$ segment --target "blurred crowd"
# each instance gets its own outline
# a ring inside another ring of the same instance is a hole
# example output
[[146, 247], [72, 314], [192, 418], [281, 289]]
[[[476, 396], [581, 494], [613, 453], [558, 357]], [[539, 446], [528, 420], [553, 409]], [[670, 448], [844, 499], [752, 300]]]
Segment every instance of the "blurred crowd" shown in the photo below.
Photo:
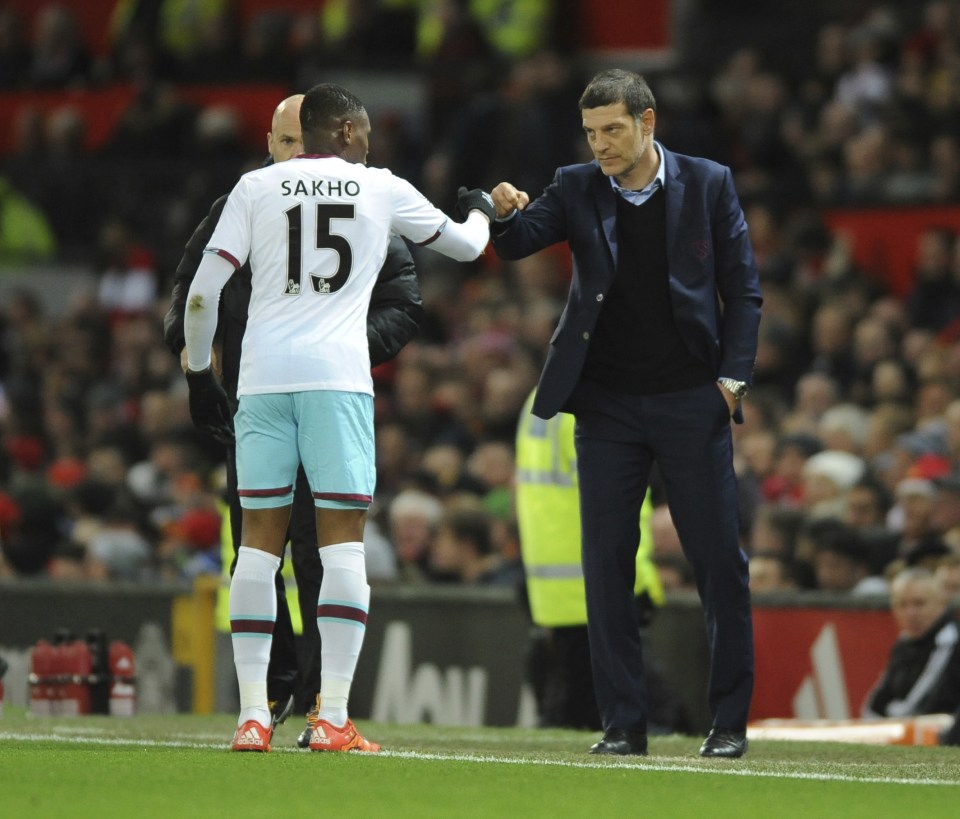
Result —
[[[219, 569], [224, 452], [191, 428], [180, 364], [161, 344], [161, 322], [181, 248], [213, 200], [263, 159], [264, 146], [245, 143], [234, 111], [192, 106], [177, 92], [180, 83], [275, 83], [300, 92], [332, 70], [411, 71], [423, 89], [424, 122], [417, 131], [401, 116], [375, 118], [370, 163], [392, 168], [450, 212], [458, 185], [490, 187], [505, 179], [536, 196], [558, 166], [587, 158], [576, 100], [593, 67], [577, 42], [577, 3], [545, 0], [330, 0], [308, 13], [270, 12], [240, 27], [229, 0], [119, 0], [113, 13], [109, 53], [93, 54], [66, 5], [43, 4], [31, 32], [17, 13], [0, 5], [0, 92], [135, 85], [135, 98], [100, 149], [86, 148], [84, 121], [69, 107], [29, 112], [17, 124], [14, 149], [0, 160], [0, 197], [17, 197], [24, 231], [0, 220], [0, 276], [36, 261], [89, 264], [97, 285], [67, 292], [56, 315], [28, 288], [0, 304], [0, 576], [180, 580]], [[907, 295], [890, 293], [875, 272], [858, 267], [846, 238], [827, 229], [819, 210], [844, 205], [957, 205], [960, 194], [960, 3], [935, 0], [922, 4], [810, 4], [818, 18], [811, 37], [797, 37], [789, 64], [746, 35], [703, 71], [679, 43], [674, 66], [644, 70], [658, 99], [657, 138], [673, 150], [706, 156], [732, 166], [760, 267], [765, 299], [754, 387], [744, 402], [745, 424], [734, 428], [744, 548], [751, 557], [751, 584], [757, 593], [816, 589], [845, 594], [886, 594], [889, 577], [901, 566], [929, 566], [960, 596], [960, 236], [935, 223], [918, 238]], [[562, 246], [511, 264], [489, 253], [473, 266], [457, 265], [425, 250], [415, 253], [427, 315], [418, 336], [395, 360], [375, 370], [378, 486], [368, 532], [372, 581], [517, 585], [523, 576], [512, 494], [514, 437], [520, 408], [534, 385], [570, 281], [569, 259]], [[655, 479], [654, 556], [668, 590], [694, 588], [660, 485]]]

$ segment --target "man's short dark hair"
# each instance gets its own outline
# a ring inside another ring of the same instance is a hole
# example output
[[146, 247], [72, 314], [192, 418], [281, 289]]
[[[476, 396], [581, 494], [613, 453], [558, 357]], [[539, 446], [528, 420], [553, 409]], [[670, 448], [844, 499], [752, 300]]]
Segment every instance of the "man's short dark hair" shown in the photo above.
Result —
[[610, 69], [599, 72], [591, 79], [580, 98], [579, 105], [580, 110], [624, 103], [628, 113], [638, 120], [647, 108], [656, 110], [656, 102], [653, 94], [646, 81], [640, 74], [620, 69]]
[[331, 83], [325, 83], [314, 86], [305, 94], [301, 105], [299, 117], [303, 132], [313, 132], [337, 126], [342, 120], [353, 119], [366, 115], [365, 108], [359, 98], [341, 86]]

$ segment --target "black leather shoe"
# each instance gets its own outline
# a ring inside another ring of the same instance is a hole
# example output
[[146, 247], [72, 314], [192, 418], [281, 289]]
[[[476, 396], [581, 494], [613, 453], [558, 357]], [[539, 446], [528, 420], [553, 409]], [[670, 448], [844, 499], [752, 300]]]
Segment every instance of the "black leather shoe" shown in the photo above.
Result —
[[703, 757], [724, 758], [738, 758], [743, 756], [747, 749], [748, 745], [745, 731], [732, 731], [716, 728], [712, 728], [700, 748], [699, 755]]
[[612, 729], [605, 734], [601, 740], [593, 745], [590, 750], [590, 754], [613, 755], [638, 755], [642, 756], [647, 755], [647, 734], [636, 732], [631, 732], [621, 729]]

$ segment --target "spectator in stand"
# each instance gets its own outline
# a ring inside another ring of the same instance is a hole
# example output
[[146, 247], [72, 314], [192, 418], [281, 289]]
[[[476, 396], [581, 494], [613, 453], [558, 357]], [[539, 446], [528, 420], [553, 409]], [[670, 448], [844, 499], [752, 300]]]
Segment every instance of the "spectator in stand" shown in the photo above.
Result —
[[[227, 55], [237, 52], [233, 39], [234, 11], [229, 0], [159, 0], [159, 7], [156, 13], [156, 34], [160, 47], [175, 62], [177, 70], [185, 78], [191, 77], [187, 69], [196, 60], [206, 58], [205, 50]], [[120, 3], [148, 7], [141, 13], [148, 14], [151, 3], [134, 0], [120, 0]], [[118, 7], [114, 14], [122, 13]], [[142, 10], [137, 9], [132, 13], [136, 14]]]
[[[871, 411], [868, 423], [867, 437], [864, 443], [864, 456], [875, 470], [877, 479], [883, 478], [882, 471], [892, 462], [892, 452], [900, 435], [907, 433], [911, 428], [914, 420], [912, 410], [904, 405], [886, 403], [876, 407]], [[891, 492], [896, 481], [891, 484], [883, 479], [884, 486]]]
[[181, 0], [164, 0], [161, 16], [160, 38], [175, 60], [177, 76], [180, 82], [198, 82], [211, 84], [236, 82], [245, 75], [238, 13], [229, 0], [191, 0], [185, 3]]
[[762, 427], [737, 436], [737, 472], [740, 479], [746, 478], [758, 487], [773, 474], [776, 456], [777, 437], [774, 431], [768, 427]]
[[933, 572], [937, 567], [942, 559], [952, 554], [950, 548], [939, 539], [933, 538], [912, 551], [902, 562], [904, 567], [921, 567]]
[[896, 329], [889, 322], [878, 316], [864, 315], [855, 323], [853, 334], [853, 347], [855, 375], [850, 387], [849, 398], [863, 405], [868, 404], [871, 398], [871, 381], [874, 369], [878, 362], [897, 356], [899, 349], [899, 340]]
[[485, 502], [489, 500], [493, 506], [509, 506], [509, 500], [512, 489], [515, 465], [514, 460], [514, 447], [502, 441], [492, 440], [478, 444], [467, 458], [465, 464], [465, 470], [468, 475], [479, 482], [482, 488]]
[[427, 112], [430, 131], [442, 138], [447, 135], [452, 121], [467, 101], [494, 88], [503, 66], [482, 27], [459, 0], [441, 0], [422, 6], [424, 13], [418, 25], [417, 40], [417, 62], [424, 68]]
[[319, 13], [308, 14], [302, 21], [298, 84], [308, 84], [333, 67], [358, 67], [381, 70], [409, 65], [413, 58], [416, 36], [416, 11], [410, 3], [384, 3], [377, 0], [330, 0], [322, 4]]
[[154, 160], [161, 157], [179, 157], [189, 154], [192, 147], [195, 130], [196, 108], [184, 99], [175, 85], [164, 81], [152, 81], [136, 89], [136, 96], [123, 112], [102, 151], [105, 156], [115, 158], [145, 157]]
[[934, 479], [933, 483], [936, 489], [930, 514], [929, 525], [931, 530], [942, 543], [960, 555], [960, 472], [953, 472]]
[[500, 565], [500, 557], [494, 553], [491, 540], [491, 519], [478, 499], [462, 498], [450, 502], [437, 527], [437, 532], [430, 545], [426, 566], [427, 573], [432, 582], [494, 585]]
[[895, 495], [895, 503], [888, 514], [888, 525], [899, 534], [897, 550], [898, 557], [906, 558], [913, 552], [938, 537], [933, 527], [933, 513], [936, 488], [932, 481], [924, 478], [906, 477], [897, 484]]
[[242, 34], [243, 73], [250, 81], [261, 82], [273, 82], [294, 85], [297, 71], [298, 52], [290, 47], [294, 26], [294, 18], [291, 11], [268, 9], [257, 14], [248, 24]]
[[108, 314], [113, 323], [121, 323], [130, 318], [144, 315], [152, 311], [157, 293], [157, 273], [154, 258], [129, 221], [121, 217], [116, 217], [106, 221], [101, 229], [100, 244], [102, 270], [99, 288], [99, 301], [101, 309]]
[[823, 444], [825, 450], [843, 451], [858, 456], [862, 453], [867, 434], [868, 414], [864, 408], [853, 403], [844, 403], [832, 406], [824, 412], [817, 425], [816, 434]]
[[35, 88], [80, 88], [89, 84], [93, 78], [93, 63], [73, 10], [54, 1], [42, 7], [35, 20], [32, 53], [28, 77], [29, 84]]
[[431, 545], [444, 512], [443, 504], [436, 496], [413, 488], [403, 490], [391, 500], [387, 514], [389, 536], [395, 548], [399, 569], [399, 579], [404, 582], [424, 582], [427, 578], [427, 563]]
[[32, 50], [26, 32], [26, 28], [21, 12], [5, 4], [0, 9], [0, 89], [12, 90], [24, 87], [29, 83], [29, 71], [32, 60]]
[[748, 540], [748, 550], [750, 554], [769, 553], [778, 553], [791, 561], [794, 557], [800, 532], [806, 520], [806, 514], [802, 509], [792, 506], [773, 503], [764, 503], [758, 507], [756, 516]]
[[[485, 94], [474, 95], [452, 119], [447, 137], [427, 160], [432, 195], [440, 202], [454, 195], [455, 179], [470, 185], [491, 178], [510, 178], [524, 190], [539, 190], [549, 183], [554, 171], [579, 149], [581, 134], [579, 118], [572, 115], [566, 100], [577, 93], [572, 84], [578, 80], [563, 56], [552, 51], [541, 51], [515, 61], [505, 73], [502, 86]], [[524, 156], [520, 148], [527, 134], [534, 131], [544, 135], [535, 156]]]
[[891, 610], [899, 628], [899, 636], [891, 651], [887, 665], [880, 678], [868, 694], [863, 706], [863, 717], [902, 717], [922, 714], [951, 713], [960, 708], [960, 633], [956, 615], [940, 582], [929, 570], [911, 567], [896, 575], [891, 584]]
[[916, 393], [916, 375], [910, 364], [898, 356], [877, 360], [870, 370], [869, 381], [862, 402], [869, 406], [888, 404], [903, 406], [909, 406], [913, 397]]
[[935, 576], [954, 606], [960, 604], [960, 553], [954, 552], [940, 558], [934, 571]]
[[798, 506], [803, 502], [804, 482], [804, 467], [808, 460], [822, 450], [822, 443], [815, 436], [801, 432], [783, 436], [778, 440], [775, 451], [774, 469], [771, 475], [764, 480], [761, 486], [761, 492], [766, 501]]
[[786, 430], [790, 432], [815, 434], [817, 424], [825, 412], [838, 403], [841, 397], [840, 385], [834, 377], [814, 370], [804, 374], [797, 380], [792, 411], [784, 423]]
[[[933, 463], [939, 463], [945, 450], [944, 436], [940, 435], [938, 431], [920, 432], [914, 428], [915, 413], [910, 413], [909, 420], [910, 428], [896, 437], [890, 447], [874, 457], [874, 471], [889, 491], [894, 492], [901, 481], [909, 477], [921, 477], [927, 479], [950, 469], [935, 468], [933, 472], [920, 472], [919, 465], [933, 459]], [[895, 517], [890, 522], [896, 527], [898, 523]], [[895, 419], [896, 423], [908, 419], [904, 417]]]
[[954, 230], [944, 227], [931, 227], [922, 231], [918, 237], [913, 285], [907, 297], [907, 306], [911, 327], [936, 331], [942, 329], [960, 313], [960, 284], [954, 281], [951, 272], [954, 237]]
[[856, 374], [856, 367], [853, 355], [853, 322], [848, 308], [838, 303], [826, 302], [818, 308], [812, 319], [811, 340], [814, 355], [809, 370], [829, 376], [837, 382], [841, 395], [845, 395], [852, 384]]
[[849, 525], [863, 532], [880, 530], [884, 528], [891, 503], [891, 499], [885, 487], [868, 474], [862, 478], [849, 489], [845, 497], [844, 521]]
[[833, 526], [823, 529], [816, 543], [813, 561], [817, 589], [823, 591], [849, 593], [853, 595], [887, 594], [887, 582], [875, 569], [876, 556], [871, 554], [869, 543], [854, 529], [835, 519], [831, 519]]
[[865, 465], [862, 458], [851, 453], [839, 450], [824, 450], [807, 459], [803, 467], [802, 502], [809, 515], [813, 517], [839, 517], [843, 515], [847, 491], [865, 475]]
[[51, 561], [65, 542], [64, 533], [67, 527], [63, 504], [47, 486], [33, 482], [11, 487], [10, 491], [3, 494], [2, 512], [0, 516], [0, 550], [3, 554], [3, 560], [17, 577], [44, 576]]
[[956, 395], [954, 385], [945, 370], [939, 377], [923, 378], [917, 390], [915, 400], [916, 426], [919, 433], [935, 440], [938, 454], [943, 454], [945, 447], [945, 427], [943, 416], [947, 408]]
[[943, 49], [948, 48], [954, 43], [956, 19], [954, 5], [946, 0], [929, 0], [923, 4], [922, 17], [919, 26], [905, 36], [902, 46], [902, 53], [916, 55], [923, 69], [928, 70], [942, 57]]
[[749, 561], [750, 583], [751, 594], [764, 594], [774, 592], [787, 592], [796, 590], [797, 584], [793, 576], [793, 570], [791, 562], [784, 554], [777, 552], [760, 552], [752, 554]]

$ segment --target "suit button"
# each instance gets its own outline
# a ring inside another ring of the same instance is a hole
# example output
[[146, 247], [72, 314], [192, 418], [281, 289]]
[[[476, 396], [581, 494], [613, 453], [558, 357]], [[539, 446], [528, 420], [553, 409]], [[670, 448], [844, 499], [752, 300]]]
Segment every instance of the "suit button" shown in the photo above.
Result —
[[601, 302], [604, 300], [604, 296], [601, 292], [600, 294], [597, 294], [596, 299], [597, 302]]
[[583, 340], [589, 340], [590, 336], [590, 332], [585, 331], [582, 335]]

